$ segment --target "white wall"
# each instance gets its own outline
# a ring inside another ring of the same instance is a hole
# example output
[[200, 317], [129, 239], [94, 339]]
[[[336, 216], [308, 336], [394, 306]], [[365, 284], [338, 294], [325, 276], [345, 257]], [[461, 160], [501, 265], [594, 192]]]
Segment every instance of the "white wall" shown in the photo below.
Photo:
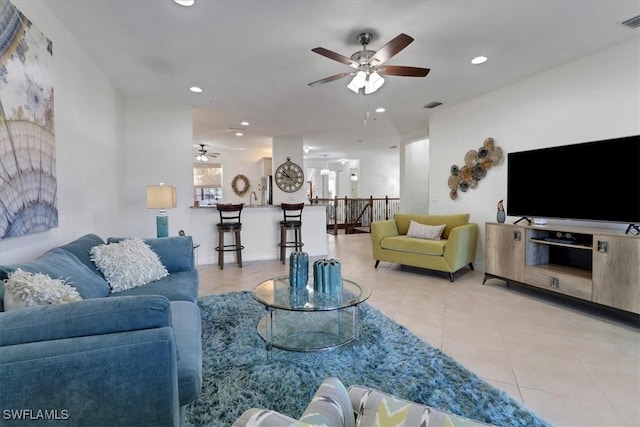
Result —
[[429, 174], [430, 170], [429, 159], [429, 139], [422, 139], [404, 145], [404, 149], [401, 153], [402, 175], [402, 180], [400, 196], [400, 211], [406, 213], [421, 214], [425, 215], [429, 213]]
[[[375, 198], [383, 198], [387, 196], [391, 198], [396, 198], [400, 196], [400, 156], [398, 150], [389, 150], [389, 152], [372, 154], [363, 152], [359, 158], [359, 169], [358, 194], [360, 198], [367, 198], [371, 196]], [[347, 169], [347, 179], [349, 179], [349, 173]], [[339, 196], [344, 197], [343, 192]]]
[[105, 235], [118, 228], [120, 219], [120, 208], [123, 204], [122, 194], [117, 184], [119, 171], [115, 166], [121, 162], [122, 133], [121, 98], [110, 83], [49, 10], [45, 1], [14, 0], [13, 4], [53, 42], [53, 75], [55, 98], [55, 126], [59, 227], [48, 231], [16, 238], [0, 240], [0, 263], [6, 264], [31, 258], [55, 246], [63, 244], [89, 232]]
[[[531, 77], [517, 83], [462, 104], [434, 113], [430, 121], [430, 154], [431, 158], [429, 188], [431, 214], [465, 212], [470, 212], [472, 221], [478, 223], [481, 231], [476, 259], [477, 264], [484, 265], [484, 222], [496, 220], [496, 206], [499, 200], [506, 199], [507, 173], [506, 161], [500, 166], [491, 168], [476, 189], [460, 194], [457, 200], [450, 200], [447, 182], [452, 164], [461, 165], [467, 150], [479, 148], [487, 137], [492, 137], [505, 153], [536, 148], [569, 144], [636, 134], [640, 134], [640, 63], [638, 59], [640, 40], [636, 39]], [[625, 225], [601, 224], [600, 225], [624, 229]], [[594, 203], [608, 203], [609, 201], [594, 200]], [[506, 222], [513, 222], [516, 218], [508, 217]]]
[[191, 227], [191, 219], [190, 208], [193, 204], [193, 176], [191, 147], [192, 141], [192, 107], [188, 105], [181, 105], [130, 99], [124, 103], [125, 123], [124, 127], [126, 154], [122, 162], [118, 164], [125, 202], [121, 214], [122, 227], [110, 233], [117, 232], [122, 236], [156, 237], [156, 217], [159, 211], [146, 209], [146, 186], [163, 184], [176, 186], [177, 198], [177, 208], [166, 210], [169, 217], [169, 235], [177, 235], [181, 228], [188, 234]]

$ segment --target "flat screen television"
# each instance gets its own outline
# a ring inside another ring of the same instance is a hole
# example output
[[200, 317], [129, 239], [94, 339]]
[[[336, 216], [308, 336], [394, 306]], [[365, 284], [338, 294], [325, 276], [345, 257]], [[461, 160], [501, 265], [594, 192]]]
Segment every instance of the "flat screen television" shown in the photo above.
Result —
[[640, 224], [640, 135], [509, 153], [507, 159], [508, 177], [506, 205], [508, 216], [572, 219], [577, 220], [600, 221]]

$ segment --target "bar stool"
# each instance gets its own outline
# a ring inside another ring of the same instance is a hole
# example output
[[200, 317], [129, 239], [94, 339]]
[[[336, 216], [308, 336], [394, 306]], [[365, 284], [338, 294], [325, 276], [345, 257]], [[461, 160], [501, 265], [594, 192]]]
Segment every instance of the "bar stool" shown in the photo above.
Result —
[[[220, 269], [224, 269], [224, 252], [235, 251], [237, 264], [242, 268], [242, 255], [241, 251], [245, 248], [241, 244], [241, 232], [242, 228], [241, 219], [241, 213], [244, 203], [238, 204], [217, 204], [216, 206], [220, 217], [220, 221], [216, 226], [218, 233], [218, 245], [215, 249], [218, 253], [218, 265]], [[224, 244], [225, 239], [224, 237], [226, 233], [234, 233], [234, 244]]]
[[[302, 211], [305, 203], [297, 203], [293, 204], [285, 203], [281, 203], [281, 208], [283, 212], [284, 218], [280, 223], [280, 242], [278, 245], [280, 248], [280, 260], [284, 265], [286, 258], [286, 248], [293, 248], [295, 252], [300, 252], [303, 245], [301, 237]], [[293, 241], [287, 241], [287, 231], [291, 231], [290, 230], [294, 232]]]

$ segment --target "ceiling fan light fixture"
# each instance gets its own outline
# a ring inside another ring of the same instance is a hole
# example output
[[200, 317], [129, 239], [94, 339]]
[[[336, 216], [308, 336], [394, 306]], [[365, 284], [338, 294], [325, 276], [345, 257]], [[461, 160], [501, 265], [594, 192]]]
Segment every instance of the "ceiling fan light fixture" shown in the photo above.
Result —
[[365, 87], [365, 94], [369, 94], [373, 93], [379, 89], [385, 83], [385, 79], [375, 72], [372, 72], [369, 76], [366, 82]]
[[206, 162], [208, 161], [208, 157], [205, 155], [199, 155], [195, 158], [199, 161]]
[[347, 87], [349, 89], [356, 93], [358, 93], [361, 88], [365, 87], [365, 86], [367, 82], [367, 76], [364, 71], [359, 71], [352, 80]]

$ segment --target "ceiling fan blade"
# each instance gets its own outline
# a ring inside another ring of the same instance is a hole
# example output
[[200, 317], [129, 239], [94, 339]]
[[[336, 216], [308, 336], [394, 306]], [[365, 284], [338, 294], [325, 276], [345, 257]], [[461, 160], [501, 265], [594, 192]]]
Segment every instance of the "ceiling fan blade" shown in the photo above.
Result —
[[346, 72], [338, 74], [337, 74], [320, 80], [309, 83], [308, 85], [313, 87], [322, 84], [334, 81], [354, 74], [354, 72]]
[[356, 69], [360, 68], [360, 64], [345, 56], [329, 50], [321, 47], [313, 48], [312, 51], [328, 58], [344, 64]]
[[377, 51], [369, 60], [369, 64], [374, 65], [379, 65], [385, 62], [398, 53], [410, 44], [414, 39], [411, 37], [403, 33], [401, 33]]
[[381, 74], [397, 76], [421, 77], [425, 77], [430, 71], [430, 69], [426, 68], [413, 67], [407, 66], [392, 66], [390, 65], [379, 68], [378, 72]]

